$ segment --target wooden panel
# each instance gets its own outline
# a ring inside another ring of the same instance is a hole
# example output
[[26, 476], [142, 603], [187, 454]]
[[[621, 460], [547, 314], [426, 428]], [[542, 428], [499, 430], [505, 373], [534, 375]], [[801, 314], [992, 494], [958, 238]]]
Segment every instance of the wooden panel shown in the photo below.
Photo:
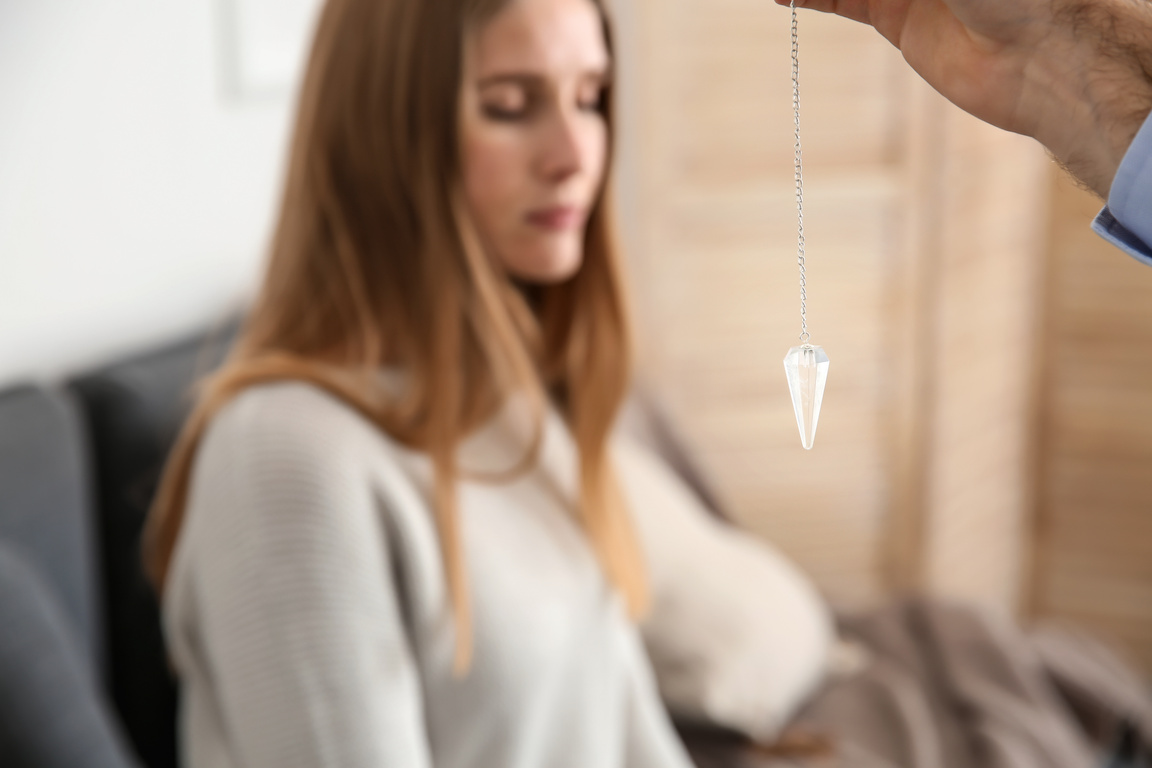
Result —
[[822, 205], [843, 230], [814, 236], [810, 302], [814, 331], [833, 361], [816, 452], [801, 449], [781, 362], [799, 330], [799, 302], [792, 227], [788, 219], [765, 222], [764, 210], [788, 209], [788, 195], [752, 198], [743, 205], [692, 203], [671, 207], [666, 225], [655, 239], [660, 258], [659, 282], [649, 284], [659, 333], [651, 342], [669, 400], [707, 458], [726, 495], [747, 524], [790, 552], [839, 600], [862, 601], [881, 593], [879, 558], [889, 457], [874, 448], [883, 441], [882, 407], [888, 388], [881, 350], [885, 333], [885, 274], [898, 208], [890, 181], [882, 177], [838, 184], [836, 195], [826, 191]]
[[[775, 179], [790, 185], [792, 123], [788, 11], [759, 0], [648, 0], [645, 23], [650, 25], [646, 65], [654, 77], [647, 80], [646, 118], [659, 129], [645, 133], [659, 162], [648, 166], [654, 183], [673, 193], [690, 184], [695, 190], [716, 189], [731, 191], [733, 187]], [[869, 29], [819, 14], [805, 13], [802, 25], [801, 71], [805, 144], [809, 166], [868, 166], [895, 160], [901, 115], [897, 98], [899, 56]], [[851, 60], [852, 67], [829, 66], [830, 62]]]
[[1035, 381], [1039, 342], [1036, 319], [1041, 300], [1042, 260], [1045, 244], [1049, 160], [1032, 140], [995, 129], [949, 106], [945, 111], [938, 182], [941, 186], [940, 214], [937, 219], [939, 257], [933, 294], [935, 303], [926, 320], [935, 325], [931, 338], [933, 405], [928, 415], [930, 458], [927, 466], [923, 548], [924, 586], [934, 593], [970, 600], [1014, 614], [1019, 606], [1031, 520]]
[[780, 361], [800, 330], [793, 191], [788, 10], [759, 0], [634, 0], [627, 8], [624, 188], [640, 331], [642, 372], [656, 383], [699, 448], [742, 522], [789, 552], [836, 603], [859, 604], [881, 599], [893, 589], [925, 588], [1011, 610], [1016, 604], [1030, 507], [1036, 300], [1046, 162], [1038, 147], [964, 117], [910, 73], [897, 51], [869, 28], [817, 13], [802, 14], [801, 53], [811, 331], [833, 361], [815, 451], [801, 449]]
[[1111, 247], [1087, 229], [1101, 203], [1063, 177], [1055, 181], [1051, 254], [1054, 270], [1048, 306], [1048, 361], [1043, 406], [1045, 447], [1040, 484], [1040, 518], [1033, 607], [1038, 616], [1073, 621], [1119, 643], [1152, 674], [1152, 299], [1152, 270]]
[[[642, 345], [642, 372], [658, 385], [704, 457], [739, 518], [795, 557], [837, 601], [860, 603], [884, 594], [885, 519], [892, 467], [884, 420], [899, 394], [881, 351], [892, 324], [894, 274], [904, 268], [903, 181], [897, 159], [903, 117], [897, 105], [902, 85], [899, 54], [866, 28], [809, 13], [802, 20], [802, 67], [805, 155], [811, 194], [807, 208], [811, 329], [833, 360], [816, 452], [801, 449], [781, 363], [800, 330], [793, 180], [788, 11], [757, 0], [650, 0], [631, 4], [631, 41], [639, 50], [627, 114], [632, 114], [631, 199], [625, 206], [639, 220], [630, 222]], [[853, 68], [832, 66], [850, 56]]]

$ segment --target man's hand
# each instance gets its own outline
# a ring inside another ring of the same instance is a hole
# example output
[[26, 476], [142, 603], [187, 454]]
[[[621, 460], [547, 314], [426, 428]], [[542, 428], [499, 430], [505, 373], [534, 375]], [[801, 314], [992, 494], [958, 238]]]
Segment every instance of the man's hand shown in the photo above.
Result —
[[[902, 52], [909, 64], [932, 86], [959, 107], [996, 126], [1037, 138], [1072, 172], [1104, 198], [1126, 149], [1152, 108], [1152, 4], [1145, 0], [797, 0], [797, 6], [835, 13], [873, 26]], [[790, 0], [775, 0], [786, 6]]]

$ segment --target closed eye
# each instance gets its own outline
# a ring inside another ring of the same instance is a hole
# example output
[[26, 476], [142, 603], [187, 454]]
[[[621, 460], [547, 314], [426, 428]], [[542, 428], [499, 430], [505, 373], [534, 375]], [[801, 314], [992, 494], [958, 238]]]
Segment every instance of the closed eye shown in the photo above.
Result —
[[517, 119], [524, 116], [532, 104], [535, 90], [531, 84], [516, 80], [491, 82], [480, 86], [481, 107], [485, 115], [493, 119], [502, 120]]
[[598, 86], [588, 91], [582, 93], [577, 106], [583, 111], [602, 114], [605, 110], [606, 102], [607, 88], [602, 86]]

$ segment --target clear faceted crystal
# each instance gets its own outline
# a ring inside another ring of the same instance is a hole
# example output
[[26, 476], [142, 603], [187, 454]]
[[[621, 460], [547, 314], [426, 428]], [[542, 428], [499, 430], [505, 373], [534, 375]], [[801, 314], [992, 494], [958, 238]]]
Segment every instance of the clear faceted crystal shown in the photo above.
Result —
[[784, 364], [803, 447], [810, 450], [813, 445], [830, 361], [821, 346], [805, 345], [791, 348], [784, 360]]

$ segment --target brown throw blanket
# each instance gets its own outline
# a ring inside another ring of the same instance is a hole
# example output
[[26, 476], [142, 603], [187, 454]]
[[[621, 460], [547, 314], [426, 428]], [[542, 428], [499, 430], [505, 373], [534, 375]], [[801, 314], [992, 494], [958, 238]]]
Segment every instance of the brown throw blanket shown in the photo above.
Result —
[[841, 635], [864, 648], [868, 660], [858, 672], [832, 677], [797, 717], [778, 745], [766, 747], [699, 741], [693, 751], [701, 768], [833, 768], [1152, 768], [1152, 697], [1142, 681], [1107, 649], [1083, 635], [1053, 628], [1026, 633], [1010, 623], [955, 603], [920, 598], [902, 600], [876, 611], [840, 618]]
[[[870, 661], [859, 673], [831, 678], [794, 721], [777, 745], [752, 747], [740, 735], [688, 728], [682, 731], [699, 768], [1053, 768], [1152, 768], [1152, 695], [1137, 675], [1100, 644], [1080, 634], [1055, 629], [1025, 632], [1009, 622], [994, 619], [965, 605], [914, 597], [865, 614], [838, 617], [841, 635], [863, 647]], [[621, 427], [658, 452], [696, 492], [705, 506], [723, 519], [730, 519], [683, 439], [650, 388], [638, 387], [622, 416]]]

